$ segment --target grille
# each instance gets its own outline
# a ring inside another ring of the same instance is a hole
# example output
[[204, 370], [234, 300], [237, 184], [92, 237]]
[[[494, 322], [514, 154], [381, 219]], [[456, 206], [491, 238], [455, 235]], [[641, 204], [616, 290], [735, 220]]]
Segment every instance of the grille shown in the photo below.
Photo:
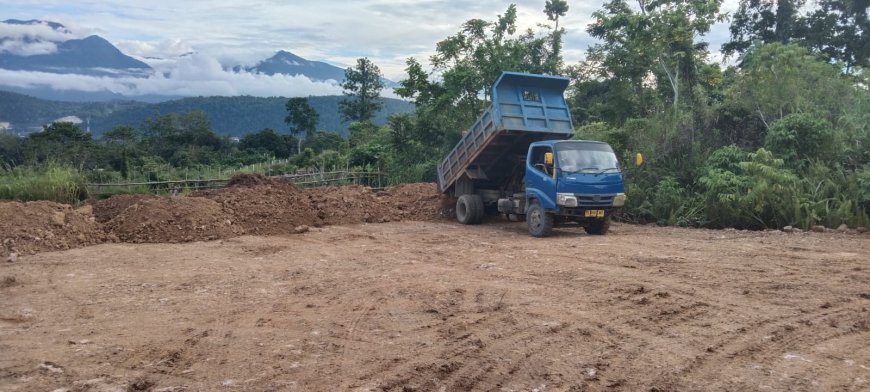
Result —
[[608, 207], [612, 206], [615, 194], [574, 194], [577, 198], [578, 202], [578, 207]]

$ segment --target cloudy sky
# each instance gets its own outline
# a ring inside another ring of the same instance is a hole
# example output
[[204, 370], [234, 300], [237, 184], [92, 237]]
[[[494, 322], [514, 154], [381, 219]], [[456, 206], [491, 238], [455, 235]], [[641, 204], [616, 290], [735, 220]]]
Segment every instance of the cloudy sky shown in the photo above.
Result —
[[[109, 89], [129, 95], [147, 94], [168, 89], [184, 95], [302, 95], [341, 92], [332, 87], [297, 78], [271, 78], [260, 76], [226, 74], [221, 66], [252, 65], [279, 50], [287, 50], [310, 60], [325, 61], [344, 68], [360, 57], [370, 57], [379, 67], [388, 79], [402, 80], [405, 59], [412, 56], [425, 61], [433, 52], [436, 42], [457, 32], [463, 22], [472, 18], [492, 20], [506, 9], [510, 1], [403, 0], [305, 1], [252, 0], [246, 2], [223, 0], [194, 1], [178, 0], [123, 0], [107, 1], [85, 0], [0, 0], [4, 19], [36, 19], [56, 21], [66, 25], [74, 37], [96, 34], [110, 41], [127, 54], [142, 59], [168, 76], [147, 81], [128, 80]], [[565, 60], [569, 63], [581, 60], [588, 46], [595, 42], [584, 32], [593, 11], [601, 7], [603, 0], [569, 1], [570, 11], [559, 23], [566, 28]], [[537, 29], [536, 24], [547, 22], [543, 12], [544, 0], [514, 0], [518, 7], [520, 27]], [[727, 38], [727, 24], [718, 24], [706, 38], [714, 52]], [[45, 80], [46, 75], [12, 75], [0, 72], [0, 84], [21, 83], [26, 79]], [[727, 0], [722, 11], [734, 11], [737, 0]], [[62, 77], [50, 77], [59, 88], [66, 88]], [[190, 52], [197, 54], [178, 60], [178, 56]], [[51, 50], [29, 46], [26, 50]], [[109, 83], [104, 80], [90, 80], [98, 84]], [[26, 49], [0, 47], [0, 50]]]

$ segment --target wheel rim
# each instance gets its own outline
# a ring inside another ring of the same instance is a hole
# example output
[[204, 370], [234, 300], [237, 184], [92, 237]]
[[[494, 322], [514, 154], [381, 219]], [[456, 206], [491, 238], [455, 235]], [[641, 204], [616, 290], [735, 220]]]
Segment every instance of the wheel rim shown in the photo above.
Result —
[[465, 203], [459, 203], [458, 207], [457, 208], [457, 213], [460, 218], [464, 220], [467, 216], [468, 212], [468, 209]]
[[540, 212], [540, 211], [535, 210], [537, 211], [532, 211], [529, 215], [529, 220], [530, 226], [534, 231], [538, 231], [542, 224], [542, 218]]

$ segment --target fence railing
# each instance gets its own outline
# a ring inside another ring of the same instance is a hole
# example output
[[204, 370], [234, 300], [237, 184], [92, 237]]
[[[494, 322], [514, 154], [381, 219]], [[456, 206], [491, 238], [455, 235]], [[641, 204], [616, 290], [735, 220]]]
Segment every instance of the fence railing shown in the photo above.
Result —
[[[127, 193], [175, 194], [225, 187], [230, 178], [220, 178], [218, 179], [192, 179], [157, 181], [113, 183], [91, 183], [85, 184], [89, 195], [94, 196], [102, 196], [114, 194]], [[338, 185], [361, 185], [376, 189], [382, 189], [386, 184], [385, 174], [381, 172], [347, 171], [338, 171], [322, 172], [315, 171], [301, 173], [270, 176], [269, 178], [290, 182], [300, 187], [312, 187]]]

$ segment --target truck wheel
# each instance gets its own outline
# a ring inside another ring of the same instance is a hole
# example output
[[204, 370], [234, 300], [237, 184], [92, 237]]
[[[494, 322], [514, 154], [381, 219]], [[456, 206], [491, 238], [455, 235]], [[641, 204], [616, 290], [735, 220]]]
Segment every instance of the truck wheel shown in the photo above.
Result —
[[547, 213], [541, 205], [537, 203], [530, 206], [526, 216], [529, 234], [535, 237], [544, 237], [550, 234], [553, 228], [554, 218], [552, 214]]
[[596, 220], [594, 221], [584, 228], [587, 233], [591, 235], [602, 235], [606, 234], [609, 229], [611, 218], [607, 217], [602, 220]]
[[468, 225], [472, 224], [476, 224], [480, 222], [484, 214], [484, 207], [482, 199], [479, 195], [467, 194], [459, 197], [456, 206], [456, 215], [458, 222]]
[[483, 200], [481, 196], [477, 194], [472, 194], [474, 195], [470, 195], [474, 208], [473, 210], [474, 214], [474, 218], [470, 224], [477, 224], [482, 222], [483, 218], [486, 214], [485, 207]]
[[455, 211], [457, 220], [459, 223], [469, 225], [467, 224], [472, 224], [475, 216], [475, 212], [474, 203], [471, 198], [472, 195], [463, 195], [458, 198]]

